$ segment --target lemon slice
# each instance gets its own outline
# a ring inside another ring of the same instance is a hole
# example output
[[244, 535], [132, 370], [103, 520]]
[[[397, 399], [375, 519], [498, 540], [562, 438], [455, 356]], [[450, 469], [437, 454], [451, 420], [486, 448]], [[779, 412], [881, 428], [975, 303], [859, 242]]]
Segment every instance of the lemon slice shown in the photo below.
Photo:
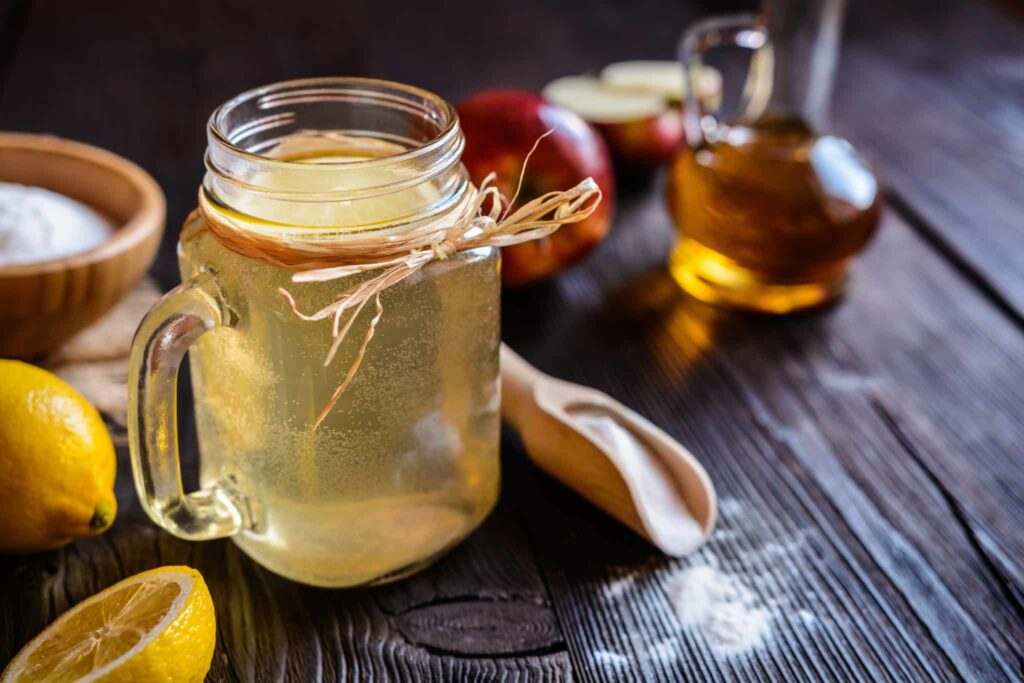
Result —
[[212, 600], [202, 576], [195, 570], [187, 567], [169, 566], [146, 571], [124, 580], [87, 599], [66, 612], [24, 647], [4, 671], [0, 683], [14, 683], [71, 681], [84, 682], [189, 683], [202, 681], [210, 667], [215, 643], [215, 620]]

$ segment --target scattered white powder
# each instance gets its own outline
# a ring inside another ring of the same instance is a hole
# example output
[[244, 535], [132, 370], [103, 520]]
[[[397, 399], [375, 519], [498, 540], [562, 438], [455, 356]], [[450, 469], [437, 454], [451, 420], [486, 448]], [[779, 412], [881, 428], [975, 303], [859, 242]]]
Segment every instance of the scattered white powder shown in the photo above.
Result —
[[767, 609], [759, 604], [757, 596], [736, 577], [711, 566], [700, 565], [683, 570], [670, 579], [668, 590], [669, 598], [681, 624], [702, 634], [714, 651], [726, 655], [739, 653], [759, 646], [770, 632], [771, 617]]
[[630, 628], [617, 634], [615, 640], [604, 643], [605, 649], [628, 653], [632, 660], [663, 664], [674, 661], [686, 652], [685, 635], [706, 646], [713, 656], [725, 658], [738, 657], [770, 645], [775, 623], [781, 621], [809, 631], [818, 628], [816, 615], [803, 607], [806, 600], [813, 600], [802, 565], [801, 555], [807, 539], [806, 530], [782, 536], [761, 515], [753, 513], [747, 505], [733, 498], [726, 498], [719, 501], [721, 528], [714, 533], [709, 543], [688, 559], [685, 564], [656, 559], [641, 566], [612, 568], [610, 580], [600, 588], [604, 599], [621, 603], [637, 599], [649, 604], [662, 596], [666, 611], [676, 615], [679, 630], [656, 641], [646, 628]]
[[631, 576], [627, 576], [613, 580], [601, 588], [606, 599], [613, 600], [621, 597], [635, 584], [635, 577]]
[[661, 640], [653, 645], [649, 650], [648, 655], [650, 658], [661, 662], [667, 662], [672, 661], [676, 658], [676, 654], [672, 646], [674, 641], [668, 640]]
[[881, 382], [875, 378], [854, 373], [838, 371], [827, 371], [821, 373], [820, 377], [826, 387], [837, 392], [852, 393], [871, 393], [879, 390]]
[[593, 659], [599, 664], [616, 668], [621, 668], [628, 664], [628, 658], [621, 654], [605, 650], [598, 650], [593, 653]]
[[719, 501], [719, 512], [723, 515], [731, 517], [743, 517], [746, 513], [745, 506], [738, 499], [732, 498], [724, 498]]
[[687, 555], [700, 546], [704, 538], [703, 529], [691, 513], [669, 470], [653, 451], [609, 413], [595, 405], [575, 409], [570, 413], [575, 423], [592, 437], [609, 455], [630, 487], [641, 518], [653, 542], [666, 553], [677, 557]]
[[0, 266], [38, 262], [67, 256], [93, 249], [111, 236], [111, 227], [108, 221], [86, 205], [63, 195], [41, 188], [0, 182]]

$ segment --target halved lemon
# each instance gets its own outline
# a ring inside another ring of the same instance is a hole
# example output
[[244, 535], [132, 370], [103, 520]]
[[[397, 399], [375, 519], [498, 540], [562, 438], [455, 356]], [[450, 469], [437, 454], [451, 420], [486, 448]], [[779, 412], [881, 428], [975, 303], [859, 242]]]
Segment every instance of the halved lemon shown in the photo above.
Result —
[[210, 666], [215, 644], [215, 620], [212, 600], [202, 576], [195, 569], [179, 566], [167, 566], [147, 571], [128, 578], [85, 600], [66, 612], [23, 648], [3, 672], [0, 683], [69, 682], [199, 683], [203, 680]]

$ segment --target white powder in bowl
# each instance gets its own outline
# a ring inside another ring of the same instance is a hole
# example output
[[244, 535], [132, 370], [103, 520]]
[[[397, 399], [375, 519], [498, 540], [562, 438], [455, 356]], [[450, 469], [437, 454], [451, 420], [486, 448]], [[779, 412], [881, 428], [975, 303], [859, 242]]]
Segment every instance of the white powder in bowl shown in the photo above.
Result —
[[112, 232], [109, 221], [89, 207], [73, 199], [45, 189], [0, 181], [0, 266], [40, 262], [87, 251], [108, 240]]

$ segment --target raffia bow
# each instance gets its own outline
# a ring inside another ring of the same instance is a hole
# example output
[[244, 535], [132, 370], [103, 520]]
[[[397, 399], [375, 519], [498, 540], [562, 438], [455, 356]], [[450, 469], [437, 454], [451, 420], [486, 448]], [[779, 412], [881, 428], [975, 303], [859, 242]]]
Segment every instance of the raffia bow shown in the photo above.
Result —
[[512, 211], [518, 192], [508, 201], [494, 185], [496, 175], [492, 172], [471, 194], [455, 218], [450, 217], [387, 236], [354, 237], [330, 242], [291, 241], [255, 233], [236, 223], [209, 204], [204, 192], [200, 193], [199, 210], [212, 234], [227, 248], [239, 254], [280, 267], [298, 271], [291, 277], [294, 283], [326, 282], [369, 271], [382, 272], [341, 292], [333, 303], [313, 313], [301, 312], [292, 293], [282, 287], [279, 291], [295, 316], [305, 321], [332, 319], [332, 342], [323, 365], [328, 367], [369, 300], [374, 300], [376, 310], [359, 350], [345, 377], [315, 421], [314, 430], [323, 422], [356, 374], [384, 312], [380, 297], [383, 291], [415, 273], [432, 261], [448, 259], [458, 252], [489, 246], [502, 247], [546, 237], [563, 225], [583, 221], [594, 212], [602, 199], [601, 190], [592, 178], [587, 178], [570, 190], [547, 193]]

